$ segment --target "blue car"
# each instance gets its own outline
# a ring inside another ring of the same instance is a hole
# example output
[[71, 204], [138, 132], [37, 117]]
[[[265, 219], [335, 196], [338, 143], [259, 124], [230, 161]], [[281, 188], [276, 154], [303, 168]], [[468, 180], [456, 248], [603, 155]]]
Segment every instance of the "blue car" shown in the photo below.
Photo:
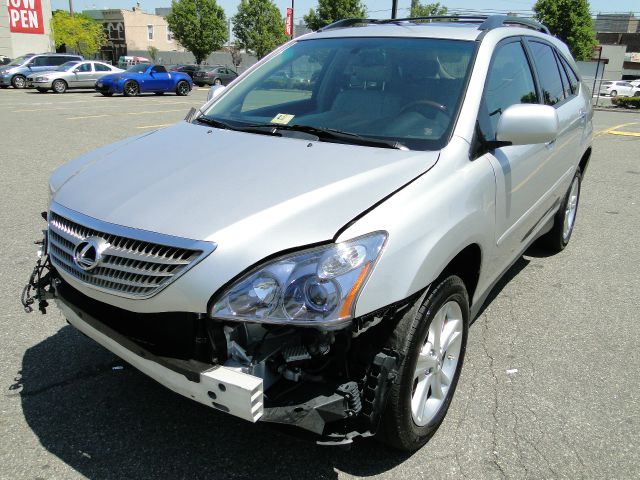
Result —
[[189, 75], [184, 73], [176, 72], [167, 72], [166, 68], [161, 65], [143, 64], [138, 64], [131, 67], [124, 72], [104, 76], [96, 82], [95, 86], [96, 90], [105, 96], [110, 96], [116, 93], [122, 93], [126, 96], [136, 96], [142, 93], [154, 93], [159, 95], [169, 92], [174, 92], [178, 95], [183, 96], [188, 95], [192, 88], [193, 84]]

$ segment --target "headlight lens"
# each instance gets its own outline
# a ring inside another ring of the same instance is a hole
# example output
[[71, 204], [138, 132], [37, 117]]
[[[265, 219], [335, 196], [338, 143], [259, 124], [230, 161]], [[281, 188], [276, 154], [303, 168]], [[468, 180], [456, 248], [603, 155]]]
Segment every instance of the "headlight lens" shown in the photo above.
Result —
[[47, 81], [48, 78], [43, 76], [39, 76], [35, 78], [35, 81], [38, 82], [43, 82]]
[[228, 289], [213, 303], [210, 313], [213, 317], [232, 320], [319, 327], [327, 329], [342, 328], [350, 322], [353, 316], [357, 297], [382, 249], [387, 236], [386, 232], [377, 232], [348, 241], [316, 248], [284, 256], [266, 263], [242, 278]]

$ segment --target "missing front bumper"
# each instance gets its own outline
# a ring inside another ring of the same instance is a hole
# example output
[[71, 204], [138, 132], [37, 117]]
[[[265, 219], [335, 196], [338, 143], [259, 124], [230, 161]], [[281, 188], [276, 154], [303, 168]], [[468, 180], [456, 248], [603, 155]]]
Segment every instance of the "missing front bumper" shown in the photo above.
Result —
[[56, 303], [70, 324], [142, 372], [173, 391], [208, 406], [252, 422], [258, 421], [264, 413], [263, 388], [263, 379], [221, 366], [206, 368], [201, 365], [185, 361], [177, 363], [172, 363], [161, 357], [157, 357], [90, 316], [69, 304], [62, 298], [57, 298]]

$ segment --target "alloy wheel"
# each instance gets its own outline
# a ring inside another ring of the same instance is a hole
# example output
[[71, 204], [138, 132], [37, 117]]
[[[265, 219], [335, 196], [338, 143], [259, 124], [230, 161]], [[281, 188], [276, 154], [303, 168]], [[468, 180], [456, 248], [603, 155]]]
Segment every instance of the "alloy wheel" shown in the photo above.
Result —
[[578, 178], [574, 178], [567, 202], [565, 211], [563, 233], [563, 238], [566, 242], [570, 236], [575, 223], [575, 219], [577, 211], [578, 201], [580, 189], [580, 182]]
[[462, 311], [458, 303], [454, 301], [449, 301], [440, 308], [432, 320], [425, 343], [419, 354], [413, 376], [413, 390], [411, 400], [411, 410], [413, 420], [417, 426], [425, 426], [434, 418], [442, 407], [457, 368], [462, 343], [463, 329], [463, 318]]

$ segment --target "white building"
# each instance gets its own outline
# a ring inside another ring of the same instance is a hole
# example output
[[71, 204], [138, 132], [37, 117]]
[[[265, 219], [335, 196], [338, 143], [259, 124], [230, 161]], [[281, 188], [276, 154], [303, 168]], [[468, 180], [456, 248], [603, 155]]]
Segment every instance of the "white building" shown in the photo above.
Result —
[[50, 0], [2, 0], [0, 4], [0, 54], [13, 58], [29, 53], [40, 53], [53, 51], [54, 47], [51, 37], [51, 23], [52, 13]]

